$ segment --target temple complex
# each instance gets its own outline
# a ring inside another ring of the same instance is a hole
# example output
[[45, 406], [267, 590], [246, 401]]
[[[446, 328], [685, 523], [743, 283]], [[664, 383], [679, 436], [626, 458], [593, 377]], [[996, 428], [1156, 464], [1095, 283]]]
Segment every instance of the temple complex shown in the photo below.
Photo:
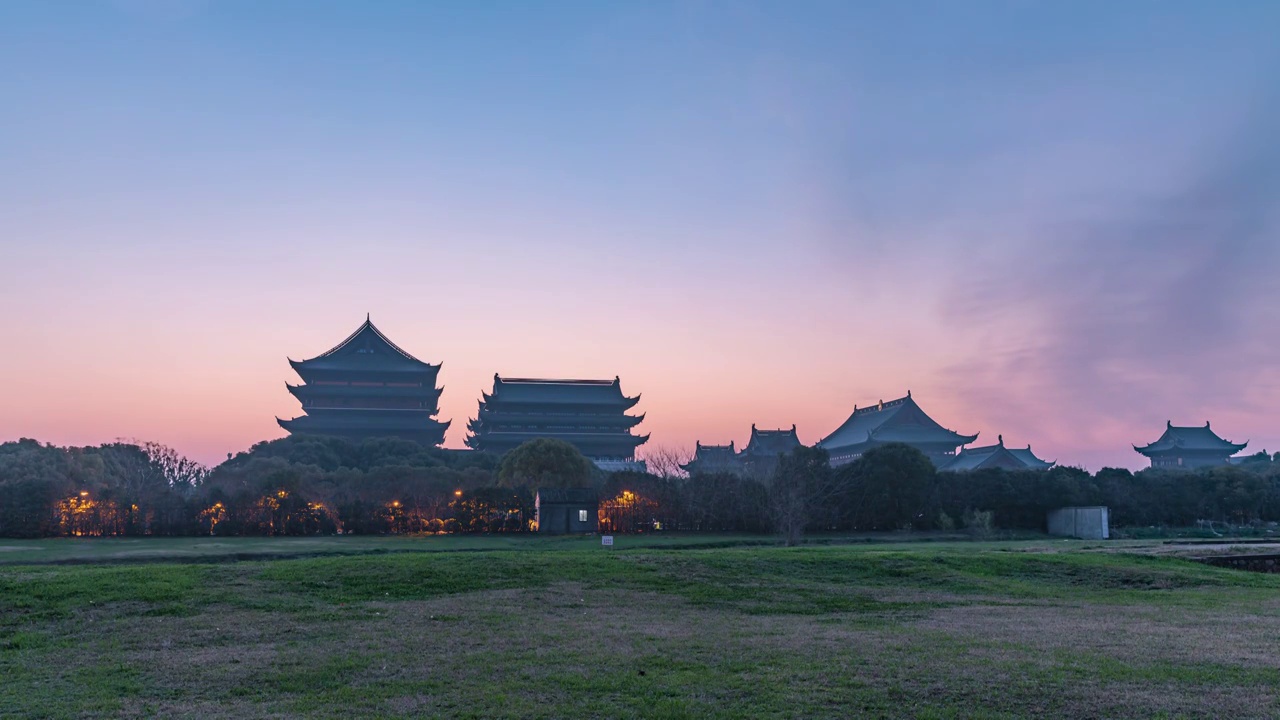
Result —
[[889, 443], [903, 443], [916, 448], [925, 454], [940, 468], [953, 460], [956, 448], [974, 441], [978, 435], [963, 435], [942, 427], [917, 406], [909, 390], [905, 397], [887, 402], [883, 401], [866, 408], [856, 408], [846, 421], [817, 445], [829, 453], [831, 465], [838, 466], [852, 462], [872, 448]]
[[1135, 445], [1133, 449], [1151, 460], [1151, 467], [1178, 468], [1194, 468], [1228, 464], [1228, 458], [1246, 447], [1249, 442], [1233, 443], [1222, 438], [1213, 432], [1208, 421], [1203, 427], [1174, 426], [1167, 420], [1166, 430], [1158, 440], [1141, 447]]
[[435, 387], [440, 366], [422, 362], [394, 344], [367, 317], [365, 322], [341, 343], [321, 355], [302, 361], [288, 360], [304, 383], [300, 385], [285, 385], [301, 404], [304, 415], [288, 420], [276, 418], [281, 427], [293, 434], [329, 435], [355, 439], [375, 437], [400, 437], [433, 446], [441, 445], [449, 423], [435, 420], [442, 388]]
[[469, 422], [466, 443], [471, 449], [502, 454], [526, 441], [538, 438], [556, 438], [569, 442], [603, 469], [643, 469], [634, 459], [636, 448], [648, 440], [648, 435], [637, 436], [630, 431], [644, 419], [644, 415], [628, 415], [627, 411], [639, 401], [639, 396], [627, 397], [620, 390], [620, 379], [598, 380], [503, 378], [495, 373], [492, 393], [482, 393], [476, 418]]
[[1043, 460], [1034, 455], [1029, 444], [1025, 449], [1006, 448], [1001, 434], [996, 445], [961, 449], [948, 463], [938, 468], [942, 471], [962, 471], [992, 468], [1001, 468], [1013, 470], [1030, 469], [1048, 469], [1057, 463]]

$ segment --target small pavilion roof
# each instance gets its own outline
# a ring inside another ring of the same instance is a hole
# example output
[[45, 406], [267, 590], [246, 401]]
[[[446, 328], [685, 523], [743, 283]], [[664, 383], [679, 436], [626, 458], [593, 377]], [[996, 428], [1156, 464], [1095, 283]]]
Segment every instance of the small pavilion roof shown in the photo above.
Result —
[[698, 440], [695, 447], [695, 459], [704, 459], [724, 457], [732, 458], [736, 454], [735, 445], [733, 441], [726, 445], [703, 444]]
[[942, 427], [919, 407], [909, 393], [904, 397], [863, 408], [855, 407], [854, 411], [842, 425], [818, 443], [818, 447], [830, 450], [859, 445], [874, 441], [879, 443], [900, 442], [911, 444], [940, 444], [955, 447], [973, 442], [978, 435], [963, 435]]
[[724, 445], [702, 444], [699, 440], [695, 445], [695, 455], [688, 463], [680, 465], [682, 469], [692, 472], [699, 469], [709, 470], [732, 467], [737, 465], [739, 459], [737, 455], [734, 442]]
[[441, 367], [438, 363], [434, 365], [421, 361], [394, 343], [371, 322], [368, 315], [365, 322], [339, 344], [322, 354], [303, 361], [289, 361], [296, 370], [381, 371], [426, 371], [435, 372]]
[[1207, 420], [1204, 426], [1173, 426], [1171, 421], [1167, 421], [1166, 430], [1159, 439], [1144, 446], [1134, 446], [1135, 450], [1144, 455], [1161, 454], [1179, 451], [1221, 452], [1229, 455], [1241, 451], [1248, 445], [1248, 441], [1241, 443], [1233, 443], [1222, 438], [1212, 431], [1210, 424]]
[[760, 430], [753, 424], [751, 428], [751, 433], [748, 443], [740, 455], [746, 457], [770, 457], [788, 453], [802, 445], [798, 438], [797, 430], [794, 424], [790, 429]]
[[951, 461], [940, 469], [947, 471], [960, 471], [999, 467], [1010, 469], [1046, 469], [1056, 463], [1041, 460], [1032, 453], [1030, 445], [1023, 449], [1010, 449], [1004, 445], [1002, 436], [998, 436], [998, 443], [994, 445], [968, 448], [962, 448]]

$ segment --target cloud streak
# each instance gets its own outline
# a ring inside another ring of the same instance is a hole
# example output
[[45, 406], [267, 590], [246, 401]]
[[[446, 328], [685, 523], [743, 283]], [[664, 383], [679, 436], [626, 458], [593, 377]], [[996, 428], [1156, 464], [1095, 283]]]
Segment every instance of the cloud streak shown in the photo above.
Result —
[[[1280, 248], [1276, 208], [1280, 206], [1280, 154], [1270, 133], [1280, 124], [1280, 103], [1272, 96], [1248, 109], [1237, 129], [1199, 160], [1175, 189], [1153, 194], [1116, 195], [1081, 218], [1044, 217], [1036, 237], [1005, 257], [951, 282], [944, 295], [944, 317], [990, 336], [991, 342], [943, 371], [970, 403], [987, 409], [991, 421], [1032, 426], [1069, 444], [1084, 448], [1100, 442], [1121, 443], [1116, 431], [1157, 433], [1156, 418], [1198, 423], [1211, 414], [1258, 416], [1280, 400], [1280, 384], [1273, 360], [1280, 336], [1274, 292]], [[1042, 418], [1029, 417], [1039, 408], [1052, 408]]]

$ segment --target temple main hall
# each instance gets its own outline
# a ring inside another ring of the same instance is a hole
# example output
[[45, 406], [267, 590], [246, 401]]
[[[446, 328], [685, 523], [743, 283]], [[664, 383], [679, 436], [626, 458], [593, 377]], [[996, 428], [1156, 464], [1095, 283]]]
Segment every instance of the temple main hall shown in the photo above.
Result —
[[639, 396], [629, 397], [623, 394], [618, 377], [608, 380], [504, 378], [495, 373], [492, 392], [482, 394], [476, 418], [469, 422], [466, 443], [472, 449], [502, 454], [526, 441], [538, 438], [556, 438], [571, 443], [600, 467], [608, 469], [626, 469], [633, 463], [636, 448], [647, 441], [649, 436], [632, 434], [632, 430], [645, 416], [626, 414], [639, 400]]

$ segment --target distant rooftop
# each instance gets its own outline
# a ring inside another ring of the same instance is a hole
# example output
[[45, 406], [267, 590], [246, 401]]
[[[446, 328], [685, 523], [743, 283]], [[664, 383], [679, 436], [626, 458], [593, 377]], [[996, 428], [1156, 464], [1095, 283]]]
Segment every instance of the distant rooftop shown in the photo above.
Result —
[[1222, 453], [1233, 454], [1242, 450], [1248, 445], [1247, 441], [1243, 443], [1234, 443], [1224, 439], [1212, 431], [1209, 421], [1202, 426], [1174, 426], [1168, 421], [1164, 432], [1159, 439], [1144, 446], [1134, 446], [1135, 450], [1143, 455], [1160, 454], [1181, 451]]

